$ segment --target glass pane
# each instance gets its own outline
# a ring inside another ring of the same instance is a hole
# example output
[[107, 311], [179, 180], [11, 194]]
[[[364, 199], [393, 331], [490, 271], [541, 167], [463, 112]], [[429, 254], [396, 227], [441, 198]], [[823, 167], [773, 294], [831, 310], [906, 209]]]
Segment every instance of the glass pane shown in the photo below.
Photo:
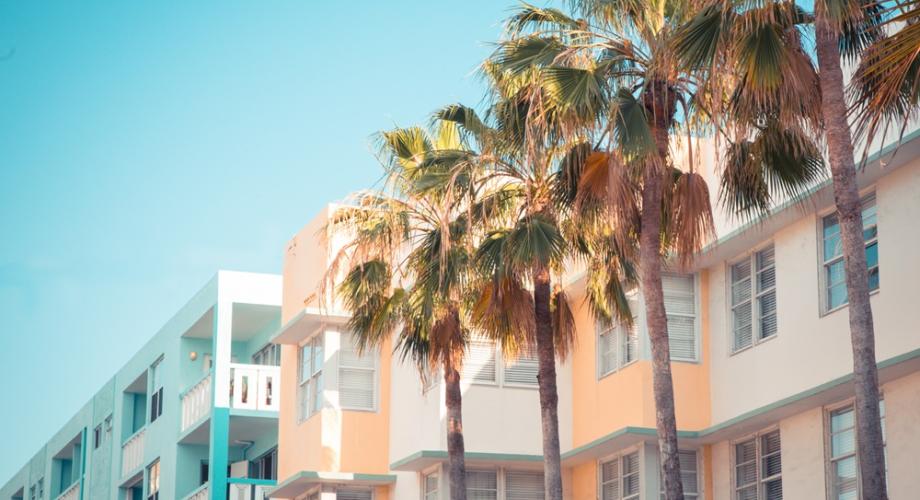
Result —
[[781, 456], [778, 452], [777, 453], [767, 456], [762, 459], [762, 477], [769, 477], [777, 475], [781, 473]]
[[782, 500], [783, 496], [782, 489], [782, 482], [780, 478], [779, 478], [769, 481], [764, 484], [764, 494], [765, 500]]
[[825, 262], [841, 254], [842, 250], [841, 246], [839, 228], [837, 221], [836, 215], [832, 215], [824, 218], [824, 229], [823, 234], [824, 238], [824, 249], [823, 253]]
[[770, 315], [762, 317], [761, 320], [760, 338], [765, 339], [770, 337], [776, 334], [777, 330], [777, 317], [775, 313]]
[[670, 314], [695, 314], [694, 279], [692, 275], [684, 275], [662, 274], [662, 282], [664, 293], [664, 299], [666, 312]]
[[753, 461], [756, 459], [756, 444], [754, 440], [750, 440], [745, 442], [736, 444], [735, 447], [735, 457], [736, 463], [740, 464]]
[[616, 479], [619, 475], [619, 464], [618, 460], [613, 460], [602, 464], [602, 482], [605, 483]]
[[757, 486], [755, 485], [739, 490], [736, 498], [739, 500], [757, 500]]
[[749, 463], [737, 466], [736, 469], [736, 486], [742, 486], [756, 483], [757, 479], [757, 466], [756, 462], [749, 462]]
[[311, 374], [312, 348], [312, 344], [308, 344], [301, 347], [301, 360], [300, 377], [300, 381], [306, 380]]
[[832, 435], [832, 455], [835, 457], [854, 452], [855, 450], [855, 429], [848, 429]]
[[854, 420], [855, 416], [853, 410], [851, 407], [845, 408], [834, 411], [831, 415], [831, 432], [837, 432], [847, 429], [850, 429], [854, 427]]
[[745, 279], [745, 280], [738, 282], [732, 284], [732, 304], [736, 305], [751, 298], [751, 283], [750, 279]]

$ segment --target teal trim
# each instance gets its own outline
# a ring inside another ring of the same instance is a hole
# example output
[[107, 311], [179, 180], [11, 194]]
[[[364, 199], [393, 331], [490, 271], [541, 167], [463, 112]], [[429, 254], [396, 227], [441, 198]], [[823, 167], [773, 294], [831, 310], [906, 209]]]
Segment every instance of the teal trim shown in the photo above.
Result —
[[[820, 394], [821, 393], [839, 387], [852, 381], [854, 374], [850, 373], [767, 405], [760, 407], [699, 431], [678, 430], [678, 437], [685, 439], [698, 439], [703, 438], [725, 429], [770, 412]], [[638, 437], [657, 437], [657, 431], [653, 428], [627, 426], [562, 454], [561, 458], [565, 460], [624, 435], [634, 435]], [[898, 364], [913, 360], [920, 359], [920, 348], [876, 363], [879, 370], [892, 367]], [[408, 461], [419, 459], [415, 455], [425, 454], [424, 450], [391, 465], [391, 469]]]
[[[209, 465], [210, 499], [224, 499], [228, 497], [228, 485], [227, 481], [229, 462], [229, 425], [230, 417], [228, 408], [216, 406], [216, 396], [217, 395], [216, 379], [212, 379]], [[216, 370], [216, 355], [218, 347], [217, 343], [219, 334], [220, 302], [213, 308], [212, 343], [212, 352], [215, 356], [215, 362], [210, 371], [212, 375]]]
[[[316, 471], [300, 471], [279, 484], [273, 490], [268, 493], [270, 497], [274, 492], [295, 482], [302, 480], [321, 480], [323, 473]], [[354, 481], [367, 481], [378, 482], [395, 483], [397, 479], [396, 474], [375, 474], [356, 473], [351, 474]], [[539, 459], [542, 461], [542, 457]]]
[[[490, 453], [482, 452], [466, 452], [463, 457], [468, 460], [516, 461], [535, 462], [544, 462], [543, 455], [516, 454]], [[428, 458], [441, 460], [449, 458], [447, 451], [441, 450], [423, 450], [390, 464], [390, 469], [395, 470], [409, 463], [419, 460]]]
[[274, 480], [262, 479], [245, 478], [229, 477], [228, 480], [228, 484], [245, 484], [261, 486], [275, 486], [278, 482]]
[[82, 500], [84, 496], [85, 470], [86, 468], [87, 451], [91, 445], [87, 443], [88, 431], [86, 427], [82, 428], [81, 445], [81, 452], [80, 475], [79, 483], [80, 481], [78, 500]]

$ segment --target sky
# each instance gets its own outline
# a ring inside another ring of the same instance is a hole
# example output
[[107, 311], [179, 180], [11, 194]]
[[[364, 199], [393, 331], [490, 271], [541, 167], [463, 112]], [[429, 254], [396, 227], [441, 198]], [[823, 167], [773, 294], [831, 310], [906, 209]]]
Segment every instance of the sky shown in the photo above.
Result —
[[327, 203], [372, 185], [380, 176], [380, 167], [372, 152], [375, 131], [424, 122], [435, 108], [452, 102], [481, 103], [482, 85], [474, 70], [491, 49], [514, 2], [503, 0], [432, 1], [408, 0], [333, 2], [288, 1], [0, 2], [0, 406], [0, 428], [6, 429], [0, 461], [0, 485], [13, 474], [219, 269], [280, 273], [284, 244]]

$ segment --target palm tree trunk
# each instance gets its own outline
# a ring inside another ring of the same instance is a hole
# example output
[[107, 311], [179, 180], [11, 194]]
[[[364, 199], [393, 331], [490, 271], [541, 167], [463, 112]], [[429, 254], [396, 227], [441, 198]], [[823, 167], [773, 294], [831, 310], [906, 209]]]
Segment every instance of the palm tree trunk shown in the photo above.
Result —
[[845, 266], [849, 321], [853, 354], [856, 424], [861, 497], [866, 500], [887, 500], [883, 440], [879, 409], [879, 393], [873, 320], [869, 294], [868, 273], [862, 221], [862, 207], [857, 185], [853, 146], [850, 127], [847, 118], [837, 32], [828, 19], [819, 14], [816, 20], [816, 43], [825, 127], [835, 200], [839, 221]]
[[546, 500], [562, 500], [562, 480], [558, 414], [558, 397], [555, 366], [555, 346], [551, 312], [550, 310], [551, 288], [549, 270], [545, 268], [537, 268], [534, 274], [534, 303], [538, 365], [538, 381], [541, 411], [543, 443], [545, 496]]
[[465, 450], [462, 421], [462, 395], [460, 385], [460, 373], [450, 361], [444, 361], [445, 400], [447, 411], [447, 439], [448, 461], [448, 474], [450, 485], [450, 500], [467, 500], [466, 484]]
[[659, 166], [651, 166], [646, 176], [642, 193], [641, 231], [640, 238], [640, 284], [646, 306], [646, 319], [652, 354], [653, 388], [656, 412], [656, 425], [663, 482], [662, 489], [665, 500], [683, 500], [683, 487], [681, 482], [676, 422], [666, 314], [664, 303], [661, 270], [661, 242], [660, 237], [662, 202], [669, 142], [667, 128], [655, 127], [654, 132], [661, 162]]

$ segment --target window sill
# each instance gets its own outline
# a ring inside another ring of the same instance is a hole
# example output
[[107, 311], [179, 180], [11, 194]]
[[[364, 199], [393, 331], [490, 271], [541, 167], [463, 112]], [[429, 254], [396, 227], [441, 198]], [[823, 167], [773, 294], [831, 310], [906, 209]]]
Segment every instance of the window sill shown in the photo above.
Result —
[[[831, 309], [825, 310], [819, 314], [819, 318], [822, 318], [847, 308], [850, 302], [845, 302], [847, 303], [842, 304]], [[881, 289], [880, 287], [870, 291], [869, 295], [870, 297], [870, 302], [873, 296], [879, 294]]]
[[615, 369], [605, 373], [598, 376], [597, 380], [599, 381], [618, 373], [631, 366], [637, 363], [640, 359], [636, 359], [622, 365]]
[[729, 357], [735, 356], [753, 349], [756, 347], [766, 343], [778, 337], [778, 331], [769, 337], [759, 340], [755, 342], [751, 345], [734, 351], [730, 351]]

